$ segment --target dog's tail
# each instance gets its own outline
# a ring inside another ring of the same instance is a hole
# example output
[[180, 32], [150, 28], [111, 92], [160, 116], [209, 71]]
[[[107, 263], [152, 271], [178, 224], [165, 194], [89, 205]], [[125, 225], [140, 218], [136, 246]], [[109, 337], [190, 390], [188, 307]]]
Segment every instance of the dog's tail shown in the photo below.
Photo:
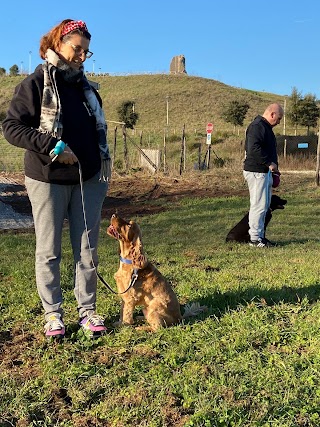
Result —
[[184, 319], [195, 316], [199, 315], [199, 314], [207, 311], [208, 310], [207, 306], [199, 306], [201, 305], [197, 302], [193, 302], [189, 304], [186, 304], [184, 307], [184, 313], [182, 317]]

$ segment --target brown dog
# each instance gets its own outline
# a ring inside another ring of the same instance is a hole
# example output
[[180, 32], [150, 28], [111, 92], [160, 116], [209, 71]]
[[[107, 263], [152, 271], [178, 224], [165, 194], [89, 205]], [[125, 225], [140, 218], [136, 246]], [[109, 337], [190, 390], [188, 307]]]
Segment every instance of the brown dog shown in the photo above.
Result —
[[180, 306], [176, 295], [170, 285], [162, 275], [147, 259], [143, 251], [143, 246], [141, 238], [141, 230], [137, 223], [133, 221], [127, 222], [115, 214], [111, 218], [111, 223], [107, 230], [108, 235], [118, 240], [120, 245], [120, 265], [118, 270], [114, 276], [117, 284], [118, 292], [121, 293], [126, 290], [136, 274], [138, 275], [132, 287], [126, 292], [121, 294], [122, 300], [121, 314], [119, 324], [134, 324], [133, 314], [135, 306], [142, 306], [144, 315], [152, 330], [157, 330], [158, 328], [176, 324], [180, 322], [182, 318], [180, 310]]

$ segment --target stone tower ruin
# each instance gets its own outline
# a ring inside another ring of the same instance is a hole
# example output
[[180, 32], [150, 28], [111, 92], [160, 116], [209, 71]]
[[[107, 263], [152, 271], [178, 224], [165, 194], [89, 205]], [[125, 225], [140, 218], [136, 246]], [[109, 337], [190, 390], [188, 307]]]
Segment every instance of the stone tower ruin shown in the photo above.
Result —
[[172, 58], [170, 66], [170, 74], [187, 74], [185, 66], [185, 56], [183, 55], [177, 55]]

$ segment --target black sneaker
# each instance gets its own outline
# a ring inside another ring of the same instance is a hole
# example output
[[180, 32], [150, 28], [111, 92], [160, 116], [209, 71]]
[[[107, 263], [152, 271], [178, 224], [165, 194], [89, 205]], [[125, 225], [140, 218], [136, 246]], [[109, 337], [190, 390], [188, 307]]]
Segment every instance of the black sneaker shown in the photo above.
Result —
[[265, 247], [272, 247], [276, 246], [276, 245], [268, 240], [269, 239], [263, 238], [259, 238], [259, 239], [255, 241], [251, 241], [249, 242], [249, 246], [262, 248]]
[[276, 247], [277, 245], [277, 243], [271, 241], [266, 238], [263, 239], [266, 241], [268, 247]]

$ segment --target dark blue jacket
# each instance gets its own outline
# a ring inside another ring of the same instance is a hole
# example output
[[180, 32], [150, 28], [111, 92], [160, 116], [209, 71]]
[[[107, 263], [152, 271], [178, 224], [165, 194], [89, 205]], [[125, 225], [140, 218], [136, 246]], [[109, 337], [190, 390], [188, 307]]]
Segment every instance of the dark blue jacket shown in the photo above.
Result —
[[269, 170], [269, 166], [272, 162], [278, 165], [277, 148], [276, 139], [271, 126], [268, 121], [261, 116], [259, 114], [248, 127], [246, 134], [245, 148], [246, 156], [244, 163], [244, 171], [267, 173]]

